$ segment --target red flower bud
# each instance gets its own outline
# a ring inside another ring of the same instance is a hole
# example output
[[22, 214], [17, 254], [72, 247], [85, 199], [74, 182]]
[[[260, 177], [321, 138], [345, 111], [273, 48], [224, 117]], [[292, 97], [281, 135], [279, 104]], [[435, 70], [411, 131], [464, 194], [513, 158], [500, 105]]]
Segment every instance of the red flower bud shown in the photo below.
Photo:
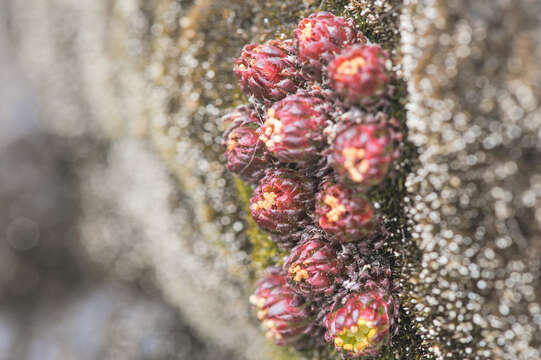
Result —
[[327, 296], [333, 293], [336, 283], [336, 278], [341, 271], [341, 267], [338, 262], [336, 253], [329, 244], [315, 238], [307, 241], [299, 245], [292, 249], [284, 264], [284, 271], [287, 272], [287, 278], [293, 289], [302, 295], [310, 297], [322, 295]]
[[267, 105], [274, 101], [280, 100], [288, 94], [296, 92], [301, 83], [301, 79], [297, 67], [297, 62], [295, 54], [291, 52], [294, 48], [291, 43], [291, 40], [287, 41], [272, 40], [262, 45], [258, 44], [251, 44], [244, 47], [239, 58], [235, 59], [234, 73], [240, 81], [242, 89], [246, 95], [252, 95], [256, 98], [265, 102]]
[[227, 148], [226, 155], [226, 167], [231, 171], [237, 174], [244, 180], [250, 182], [256, 182], [264, 175], [265, 171], [271, 164], [271, 159], [266, 150], [264, 145], [259, 139], [259, 134], [260, 122], [255, 112], [244, 106], [237, 108], [234, 112], [224, 116], [224, 122], [232, 122], [231, 126], [224, 135]]
[[262, 228], [272, 233], [285, 234], [293, 231], [310, 222], [307, 213], [313, 206], [313, 187], [312, 183], [309, 179], [293, 170], [287, 169], [270, 169], [255, 190], [250, 202], [250, 208], [252, 216], [258, 225]]
[[357, 241], [370, 234], [374, 228], [375, 222], [374, 210], [367, 198], [342, 185], [330, 182], [326, 182], [323, 186], [322, 190], [316, 194], [316, 220], [321, 228], [330, 234], [334, 235], [340, 242], [346, 242]]
[[271, 269], [268, 274], [257, 283], [255, 293], [249, 298], [256, 311], [257, 317], [260, 320], [268, 338], [278, 345], [288, 345], [296, 342], [305, 335], [313, 323], [314, 319], [302, 297], [296, 294], [286, 286], [286, 280], [284, 276], [278, 273], [277, 269]]
[[332, 342], [337, 350], [351, 357], [373, 356], [378, 354], [383, 346], [389, 343], [393, 332], [396, 319], [394, 299], [386, 291], [378, 288], [364, 291], [352, 293], [335, 305], [331, 311], [326, 317], [324, 323], [327, 330], [325, 337], [328, 342]]
[[387, 122], [376, 122], [378, 123], [357, 124], [353, 123], [345, 124], [341, 130], [339, 130], [333, 142], [331, 158], [332, 166], [342, 178], [359, 185], [362, 187], [369, 187], [379, 184], [385, 177], [391, 164], [397, 155], [394, 151], [394, 143], [395, 137], [392, 130]]
[[347, 49], [329, 64], [327, 72], [331, 87], [348, 103], [362, 103], [364, 99], [370, 102], [372, 97], [380, 95], [385, 86], [390, 81], [390, 76], [391, 64], [388, 53], [378, 45], [356, 45]]
[[320, 149], [327, 143], [323, 131], [327, 123], [329, 108], [329, 104], [319, 98], [301, 94], [287, 96], [268, 109], [264, 124], [261, 130], [260, 140], [264, 142], [268, 150], [282, 162], [301, 162], [313, 160], [319, 156]]

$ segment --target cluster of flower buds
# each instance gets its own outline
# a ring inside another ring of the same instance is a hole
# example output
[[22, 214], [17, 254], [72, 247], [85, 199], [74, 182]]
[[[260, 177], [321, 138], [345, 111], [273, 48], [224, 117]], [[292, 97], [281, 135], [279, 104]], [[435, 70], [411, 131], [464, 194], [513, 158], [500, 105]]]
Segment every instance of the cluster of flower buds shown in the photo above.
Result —
[[278, 269], [272, 268], [267, 270], [267, 274], [256, 284], [256, 291], [250, 298], [250, 302], [254, 306], [257, 316], [266, 332], [266, 337], [272, 340], [278, 345], [286, 345], [294, 343], [305, 335], [313, 325], [313, 315], [310, 311], [304, 299], [285, 286], [286, 282], [286, 278], [280, 273]]
[[333, 342], [337, 350], [345, 353], [351, 357], [370, 356], [377, 355], [383, 346], [389, 342], [393, 329], [392, 325], [395, 317], [393, 304], [395, 300], [387, 293], [379, 289], [365, 289], [364, 291], [349, 294], [340, 301], [334, 304], [333, 309], [329, 312], [324, 321], [327, 331], [325, 335], [327, 341]]
[[358, 30], [354, 21], [325, 12], [320, 12], [301, 20], [294, 34], [294, 39], [269, 41], [264, 44], [251, 44], [244, 47], [239, 58], [235, 60], [234, 72], [250, 102], [224, 117], [229, 126], [225, 136], [227, 168], [255, 187], [250, 203], [251, 215], [260, 228], [270, 233], [272, 239], [281, 247], [289, 250], [281, 268], [271, 268], [257, 284], [255, 293], [250, 299], [269, 338], [279, 345], [297, 345], [310, 336], [322, 336], [312, 329], [325, 329], [325, 339], [346, 357], [374, 356], [389, 342], [396, 328], [397, 298], [388, 284], [392, 282], [390, 271], [371, 280], [372, 275], [360, 269], [355, 274], [350, 270], [359, 256], [367, 256], [381, 245], [381, 218], [370, 199], [368, 190], [381, 185], [389, 175], [397, 158], [401, 138], [397, 121], [389, 116], [392, 73], [390, 55], [378, 45], [370, 43]]

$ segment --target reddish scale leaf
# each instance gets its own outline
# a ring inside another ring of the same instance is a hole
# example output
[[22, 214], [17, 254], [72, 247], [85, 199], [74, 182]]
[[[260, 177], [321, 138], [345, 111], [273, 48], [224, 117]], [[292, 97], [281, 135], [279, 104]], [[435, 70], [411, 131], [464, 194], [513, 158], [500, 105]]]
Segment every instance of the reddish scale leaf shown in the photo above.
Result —
[[313, 208], [313, 185], [311, 180], [293, 170], [287, 169], [270, 169], [255, 190], [250, 202], [250, 208], [252, 216], [258, 225], [269, 232], [281, 234], [286, 234], [308, 224], [310, 220], [306, 213]]
[[327, 144], [323, 131], [327, 124], [330, 105], [320, 98], [302, 94], [288, 96], [275, 104], [267, 111], [265, 122], [261, 130], [260, 140], [264, 142], [269, 151], [282, 162], [291, 163], [299, 163], [316, 160], [320, 155], [320, 151]]

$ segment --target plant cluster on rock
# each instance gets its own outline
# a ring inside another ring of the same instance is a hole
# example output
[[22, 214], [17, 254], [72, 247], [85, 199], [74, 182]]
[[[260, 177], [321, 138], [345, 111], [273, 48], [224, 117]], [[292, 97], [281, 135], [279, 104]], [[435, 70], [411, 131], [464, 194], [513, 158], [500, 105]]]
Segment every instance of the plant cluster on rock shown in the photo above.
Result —
[[376, 356], [397, 331], [398, 307], [397, 284], [383, 258], [374, 263], [372, 255], [385, 241], [385, 233], [377, 207], [370, 201], [369, 190], [382, 185], [386, 177], [392, 176], [394, 162], [399, 154], [401, 136], [396, 120], [389, 115], [393, 75], [390, 57], [379, 45], [370, 43], [357, 29], [353, 21], [321, 11], [300, 21], [293, 39], [268, 41], [264, 44], [252, 44], [245, 46], [235, 64], [234, 72], [250, 102], [223, 117], [229, 128], [225, 135], [227, 168], [255, 187], [249, 208], [253, 219], [281, 247], [288, 251], [281, 268], [272, 267], [257, 284], [255, 293], [251, 299], [268, 337], [278, 345], [315, 346], [324, 338], [346, 357]]

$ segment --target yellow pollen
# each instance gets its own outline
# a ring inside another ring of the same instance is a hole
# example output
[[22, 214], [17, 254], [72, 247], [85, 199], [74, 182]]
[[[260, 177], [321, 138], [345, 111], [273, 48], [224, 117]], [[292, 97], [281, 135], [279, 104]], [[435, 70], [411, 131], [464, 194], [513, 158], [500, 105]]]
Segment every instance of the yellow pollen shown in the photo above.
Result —
[[275, 117], [275, 112], [272, 108], [267, 111], [267, 118], [264, 124], [264, 132], [258, 137], [268, 148], [272, 148], [275, 144], [282, 141], [284, 137], [284, 135], [282, 131], [283, 127], [282, 123]]
[[257, 312], [257, 317], [260, 321], [261, 320], [266, 316], [267, 311], [265, 310], [261, 310]]
[[363, 159], [359, 165], [359, 169], [362, 174], [364, 174], [368, 171], [370, 163], [369, 162], [367, 159]]
[[355, 350], [356, 352], [360, 352], [365, 349], [364, 348], [368, 346], [368, 343], [365, 341], [364, 341], [357, 343], [355, 346]]
[[337, 74], [345, 76], [352, 75], [358, 73], [359, 69], [365, 66], [366, 62], [364, 58], [360, 57], [358, 57], [353, 59], [345, 61], [341, 64], [339, 66], [337, 69]]
[[358, 318], [357, 325], [350, 326], [349, 328], [344, 328], [339, 332], [334, 341], [337, 348], [342, 348], [346, 351], [354, 351], [359, 354], [372, 343], [371, 340], [377, 335], [377, 329], [373, 325], [373, 323], [362, 318]]
[[292, 276], [294, 273], [294, 281], [298, 282], [304, 279], [307, 279], [308, 277], [308, 273], [306, 270], [302, 269], [300, 265], [295, 265], [297, 266], [291, 266], [288, 271]]
[[256, 305], [257, 303], [257, 297], [255, 295], [251, 295], [249, 298], [249, 302], [253, 305]]
[[324, 199], [324, 203], [329, 206], [330, 206], [331, 210], [326, 214], [327, 219], [331, 222], [336, 222], [346, 211], [346, 209], [344, 205], [339, 202], [338, 198], [335, 197], [331, 195], [326, 195]]
[[270, 320], [267, 320], [263, 321], [263, 327], [267, 329], [269, 329], [274, 328], [275, 324], [274, 325], [274, 321]]
[[247, 69], [245, 65], [243, 64], [239, 64], [238, 67], [239, 70], [242, 71], [246, 70]]
[[237, 136], [234, 135], [236, 134], [231, 134], [229, 137], [227, 146], [227, 150], [230, 151], [234, 150], [237, 144]]
[[252, 206], [255, 211], [262, 209], [266, 210], [270, 208], [276, 204], [275, 200], [277, 196], [274, 192], [264, 192], [263, 195], [263, 200], [260, 200]]
[[304, 279], [307, 279], [308, 277], [308, 272], [305, 270], [301, 270], [297, 272], [294, 278], [295, 281], [298, 282]]
[[[364, 149], [359, 149], [352, 147], [348, 147], [343, 150], [341, 154], [345, 157], [344, 166], [348, 172], [352, 180], [356, 182], [360, 182], [364, 179], [364, 175], [368, 170], [370, 164], [368, 160], [364, 159], [365, 153]], [[357, 164], [360, 160], [360, 162], [357, 166]]]
[[304, 40], [311, 36], [312, 32], [312, 25], [309, 21], [301, 32], [301, 36], [300, 36], [302, 40]]

